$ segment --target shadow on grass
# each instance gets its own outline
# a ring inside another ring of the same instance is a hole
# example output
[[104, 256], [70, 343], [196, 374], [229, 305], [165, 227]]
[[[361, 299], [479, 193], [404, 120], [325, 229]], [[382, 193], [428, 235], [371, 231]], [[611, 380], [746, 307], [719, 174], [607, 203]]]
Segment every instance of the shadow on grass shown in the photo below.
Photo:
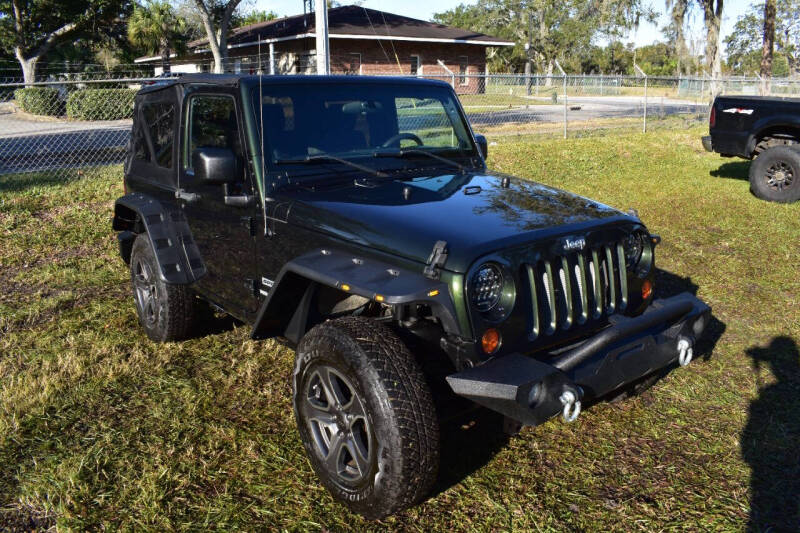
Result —
[[710, 175], [713, 177], [732, 179], [738, 179], [748, 181], [749, 179], [749, 173], [750, 161], [741, 160], [739, 161], [734, 161], [723, 163], [718, 169], [710, 171]]
[[[795, 340], [786, 335], [773, 338], [767, 347], [754, 346], [747, 350], [760, 386], [759, 397], [750, 403], [748, 421], [740, 439], [742, 455], [751, 468], [751, 504], [748, 531], [800, 531], [800, 351]], [[759, 372], [762, 365], [767, 366], [776, 381], [762, 387]]]
[[[691, 277], [682, 277], [664, 270], [656, 269], [655, 276], [655, 298], [665, 298], [677, 295], [683, 292], [688, 292], [696, 296], [699, 287], [692, 281]], [[702, 358], [709, 361], [713, 353], [713, 349], [723, 334], [726, 328], [725, 324], [715, 317], [712, 310], [711, 318], [703, 333], [697, 341], [694, 350], [694, 355], [695, 359]]]
[[37, 188], [61, 186], [70, 181], [75, 179], [80, 176], [65, 176], [54, 170], [51, 172], [39, 172], [28, 174], [16, 174], [0, 175], [0, 193], [15, 193], [22, 192], [28, 189]]

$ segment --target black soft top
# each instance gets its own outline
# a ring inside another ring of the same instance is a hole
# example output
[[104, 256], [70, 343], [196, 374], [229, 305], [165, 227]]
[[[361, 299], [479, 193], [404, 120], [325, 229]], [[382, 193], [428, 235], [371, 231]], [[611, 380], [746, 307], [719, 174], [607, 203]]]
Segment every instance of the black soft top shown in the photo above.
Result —
[[291, 84], [344, 84], [342, 83], [409, 85], [431, 85], [449, 87], [448, 82], [407, 76], [356, 76], [334, 75], [270, 75], [216, 74], [203, 73], [199, 74], [184, 74], [174, 78], [168, 78], [145, 87], [140, 90], [140, 94], [149, 93], [181, 85], [196, 84], [205, 84], [229, 87], [242, 84], [253, 85], [260, 83], [264, 85]]

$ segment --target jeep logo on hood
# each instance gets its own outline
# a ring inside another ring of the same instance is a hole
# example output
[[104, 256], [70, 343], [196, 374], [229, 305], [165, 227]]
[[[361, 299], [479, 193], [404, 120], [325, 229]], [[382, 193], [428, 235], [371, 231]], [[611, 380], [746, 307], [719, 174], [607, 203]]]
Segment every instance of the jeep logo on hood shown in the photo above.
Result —
[[585, 248], [586, 244], [585, 238], [582, 237], [570, 238], [569, 237], [564, 239], [563, 244], [563, 249], [565, 252], [568, 251], [581, 250]]

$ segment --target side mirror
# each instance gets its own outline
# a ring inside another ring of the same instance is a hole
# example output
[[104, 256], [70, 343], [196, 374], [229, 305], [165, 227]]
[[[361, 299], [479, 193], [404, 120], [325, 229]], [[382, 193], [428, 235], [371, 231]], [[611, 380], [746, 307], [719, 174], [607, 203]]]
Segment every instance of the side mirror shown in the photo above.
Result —
[[206, 183], [215, 184], [224, 184], [239, 181], [240, 175], [238, 160], [233, 151], [227, 148], [203, 147], [195, 150], [192, 154], [192, 167], [196, 178]]
[[487, 159], [488, 155], [488, 145], [487, 140], [485, 136], [480, 134], [475, 134], [475, 139], [479, 149], [484, 159]]

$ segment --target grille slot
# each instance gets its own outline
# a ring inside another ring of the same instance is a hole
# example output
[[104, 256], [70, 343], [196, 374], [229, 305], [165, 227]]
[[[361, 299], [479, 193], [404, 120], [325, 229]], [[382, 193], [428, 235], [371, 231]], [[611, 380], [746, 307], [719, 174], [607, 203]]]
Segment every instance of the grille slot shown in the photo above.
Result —
[[531, 315], [530, 332], [532, 339], [543, 335], [552, 335], [559, 329], [566, 330], [576, 325], [624, 310], [627, 305], [627, 284], [623, 244], [609, 244], [540, 261], [524, 265], [530, 290]]

